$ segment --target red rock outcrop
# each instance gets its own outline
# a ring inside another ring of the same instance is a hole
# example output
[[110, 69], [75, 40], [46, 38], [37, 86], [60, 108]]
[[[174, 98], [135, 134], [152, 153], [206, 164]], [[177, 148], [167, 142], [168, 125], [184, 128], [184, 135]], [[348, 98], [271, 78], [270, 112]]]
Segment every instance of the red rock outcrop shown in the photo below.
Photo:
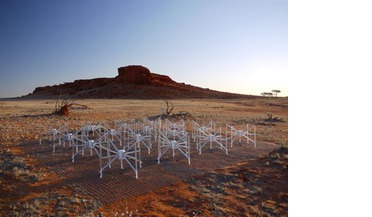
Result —
[[163, 75], [152, 73], [151, 76], [151, 81], [153, 82], [157, 81], [160, 82], [171, 83], [172, 83], [176, 82], [172, 80], [169, 76]]
[[118, 68], [118, 73], [119, 75], [117, 77], [120, 81], [125, 83], [144, 84], [150, 84], [151, 82], [151, 74], [149, 69], [145, 67], [137, 65], [132, 65], [130, 66], [122, 67]]

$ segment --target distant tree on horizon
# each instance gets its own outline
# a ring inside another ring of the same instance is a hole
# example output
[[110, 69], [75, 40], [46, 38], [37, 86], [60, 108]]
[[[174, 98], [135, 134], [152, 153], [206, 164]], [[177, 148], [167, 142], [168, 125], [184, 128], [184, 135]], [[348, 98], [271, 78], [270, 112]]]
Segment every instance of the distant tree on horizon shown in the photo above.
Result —
[[272, 97], [273, 95], [273, 93], [269, 92], [262, 92], [261, 95], [267, 97], [265, 96]]
[[276, 97], [277, 97], [277, 95], [282, 91], [278, 90], [272, 90], [273, 95]]

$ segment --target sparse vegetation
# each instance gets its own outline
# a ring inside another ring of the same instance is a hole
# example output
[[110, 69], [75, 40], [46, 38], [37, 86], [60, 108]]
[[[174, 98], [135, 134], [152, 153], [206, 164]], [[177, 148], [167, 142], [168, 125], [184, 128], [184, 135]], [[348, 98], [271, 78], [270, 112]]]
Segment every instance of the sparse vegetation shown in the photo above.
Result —
[[277, 95], [282, 91], [278, 90], [272, 90], [273, 95], [276, 97], [277, 97]]
[[11, 153], [9, 149], [5, 150], [1, 149], [0, 152], [0, 174], [1, 176], [5, 176], [11, 179], [13, 179], [17, 181], [28, 182], [34, 183], [39, 180], [43, 177], [43, 173], [39, 171], [38, 171], [32, 166], [26, 165], [26, 164], [22, 158], [15, 156]]
[[52, 113], [58, 115], [64, 116], [68, 116], [70, 114], [70, 110], [73, 109], [88, 109], [88, 106], [76, 103], [74, 101], [67, 98], [62, 100], [58, 99], [57, 99], [55, 103], [55, 107]]
[[[266, 98], [259, 97], [250, 99], [213, 99], [173, 100], [167, 103], [163, 100], [82, 100], [82, 104], [90, 105], [91, 109], [83, 109], [70, 112], [69, 117], [49, 115], [55, 105], [54, 101], [46, 100], [2, 101], [0, 118], [2, 150], [24, 144], [32, 145], [38, 143], [39, 127], [60, 126], [68, 121], [69, 129], [80, 128], [81, 124], [90, 121], [98, 122], [123, 119], [127, 120], [152, 115], [159, 115], [159, 108], [164, 107], [164, 114], [169, 112], [168, 116], [192, 120], [203, 123], [213, 120], [220, 126], [230, 122], [235, 126], [240, 127], [247, 123], [257, 125], [257, 140], [278, 144], [286, 148], [277, 149], [279, 156], [274, 152], [259, 159], [246, 161], [213, 171], [209, 171], [202, 175], [189, 179], [185, 182], [176, 182], [173, 186], [160, 189], [128, 199], [128, 205], [121, 201], [103, 206], [93, 199], [86, 196], [86, 191], [66, 186], [55, 178], [50, 178], [56, 185], [46, 184], [38, 162], [33, 162], [35, 166], [27, 163], [28, 157], [24, 154], [13, 152], [8, 164], [13, 166], [5, 170], [4, 161], [0, 161], [1, 174], [0, 215], [19, 216], [97, 216], [97, 214], [107, 216], [131, 216], [157, 216], [172, 213], [179, 216], [231, 216], [235, 215], [268, 216], [287, 216], [288, 198], [287, 189], [288, 147], [287, 98]], [[9, 155], [10, 151], [0, 153], [1, 160]], [[51, 186], [56, 188], [47, 192], [46, 188]], [[70, 109], [77, 104], [70, 100], [68, 103], [73, 104]], [[82, 180], [66, 180], [70, 183]], [[40, 185], [34, 188], [29, 185]], [[49, 172], [49, 168], [42, 168]], [[265, 167], [267, 161], [269, 165]]]
[[70, 108], [73, 103], [73, 101], [69, 102], [69, 99], [62, 99], [64, 100], [57, 99], [55, 103], [55, 107], [53, 111], [53, 114], [62, 115], [66, 116], [70, 114]]
[[18, 202], [10, 205], [10, 209], [7, 215], [10, 216], [74, 216], [96, 216], [94, 211], [101, 205], [95, 201], [91, 199], [84, 199], [79, 196], [75, 194], [71, 195], [66, 195], [62, 193], [54, 192], [49, 192], [44, 194], [39, 195], [33, 198], [22, 202]]
[[261, 95], [267, 97], [272, 97], [273, 95], [273, 93], [269, 92], [262, 92]]
[[277, 95], [282, 91], [278, 90], [273, 90], [270, 92], [262, 92], [261, 95], [267, 97], [277, 97]]
[[274, 117], [272, 112], [266, 112], [267, 118], [266, 117], [265, 121], [270, 122], [285, 122], [281, 119], [283, 118], [278, 117]]

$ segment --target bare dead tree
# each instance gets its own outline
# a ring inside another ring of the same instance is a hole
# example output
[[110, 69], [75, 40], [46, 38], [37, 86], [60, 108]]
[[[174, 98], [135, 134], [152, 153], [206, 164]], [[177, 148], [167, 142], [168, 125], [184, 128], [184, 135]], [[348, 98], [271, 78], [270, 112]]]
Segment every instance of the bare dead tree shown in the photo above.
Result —
[[264, 119], [265, 121], [270, 122], [285, 122], [281, 119], [283, 118], [278, 117], [274, 117], [274, 114], [271, 112], [266, 112], [266, 114], [268, 118]]
[[166, 103], [166, 110], [163, 109], [165, 108], [161, 108], [164, 116], [168, 117], [171, 113], [173, 111], [174, 107], [173, 103], [168, 101], [168, 99], [166, 99], [162, 100]]
[[61, 115], [65, 115], [66, 116], [70, 114], [70, 108], [73, 103], [73, 101], [69, 102], [69, 99], [67, 98], [65, 98], [61, 100], [59, 99], [57, 99], [55, 103], [55, 107], [53, 111], [53, 114]]

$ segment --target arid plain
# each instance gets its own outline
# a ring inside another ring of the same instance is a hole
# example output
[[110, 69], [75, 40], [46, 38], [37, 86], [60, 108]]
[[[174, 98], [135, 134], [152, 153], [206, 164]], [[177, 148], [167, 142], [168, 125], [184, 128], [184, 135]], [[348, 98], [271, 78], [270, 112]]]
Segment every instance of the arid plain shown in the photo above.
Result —
[[[288, 216], [288, 97], [252, 97], [229, 99], [175, 99], [169, 100], [174, 106], [170, 120], [185, 119], [188, 131], [191, 131], [191, 121], [206, 125], [210, 121], [214, 121], [216, 125], [223, 128], [229, 123], [238, 129], [248, 124], [256, 127], [257, 139], [257, 148], [245, 143], [229, 148], [229, 156], [218, 149], [207, 150], [200, 155], [191, 143], [191, 165], [184, 167], [178, 166], [187, 164], [179, 154], [174, 158], [168, 156], [158, 165], [152, 155], [148, 155], [137, 180], [129, 169], [120, 170], [115, 164], [100, 180], [95, 156], [80, 156], [76, 162], [71, 163], [71, 151], [69, 147], [58, 147], [53, 154], [51, 143], [44, 137], [40, 145], [39, 140], [47, 131], [67, 123], [70, 129], [76, 129], [89, 122], [93, 123], [102, 122], [110, 124], [117, 120], [131, 121], [159, 115], [166, 106], [164, 100], [106, 99], [74, 99], [75, 103], [86, 106], [73, 108], [68, 116], [53, 115], [56, 99], [0, 99], [0, 165], [0, 211], [2, 216], [186, 216]], [[79, 173], [88, 175], [79, 177]], [[174, 167], [179, 170], [173, 172]], [[151, 152], [156, 154], [156, 149]]]

